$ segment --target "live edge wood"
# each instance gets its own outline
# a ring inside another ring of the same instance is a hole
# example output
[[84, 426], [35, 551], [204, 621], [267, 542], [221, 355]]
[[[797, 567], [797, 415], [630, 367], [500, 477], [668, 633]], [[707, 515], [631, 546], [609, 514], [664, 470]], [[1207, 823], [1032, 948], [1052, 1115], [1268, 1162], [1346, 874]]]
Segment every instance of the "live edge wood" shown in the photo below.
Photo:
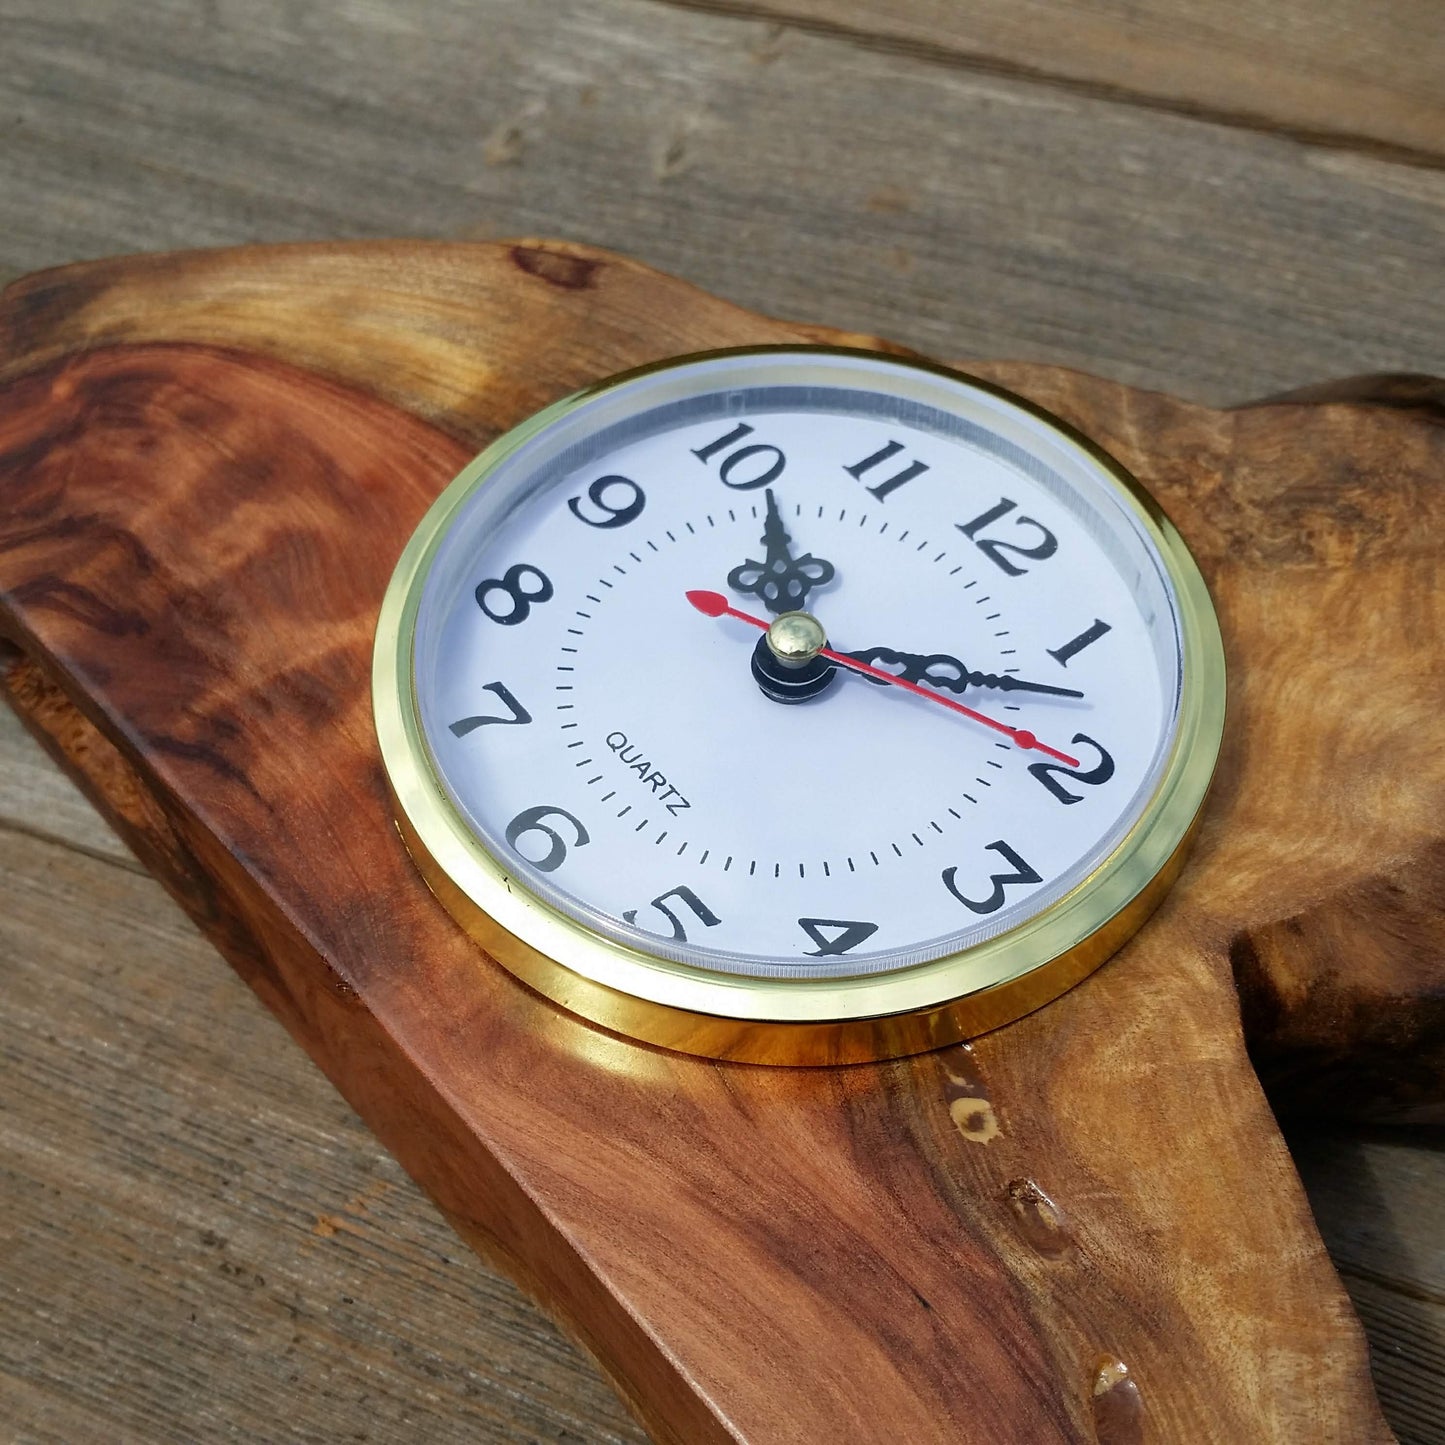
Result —
[[1047, 367], [971, 365], [1072, 419], [1147, 481], [1182, 528], [1215, 589], [1232, 670], [1229, 728], [1218, 780], [1191, 863], [1163, 910], [1114, 962], [1050, 1008], [968, 1046], [888, 1065], [798, 1071], [712, 1064], [631, 1045], [563, 1015], [475, 952], [421, 886], [391, 826], [369, 715], [368, 660], [374, 614], [400, 546], [430, 499], [470, 455], [509, 424], [578, 385], [645, 360], [711, 346], [822, 338], [748, 314], [619, 258], [562, 244], [255, 249], [102, 263], [29, 278], [0, 303], [0, 627], [11, 644], [6, 691], [28, 723], [473, 1244], [510, 1270], [590, 1347], [660, 1441], [1369, 1441], [1389, 1439], [1371, 1393], [1361, 1335], [1320, 1243], [1245, 1047], [1293, 1107], [1400, 1117], [1439, 1116], [1445, 1037], [1440, 958], [1445, 739], [1438, 681], [1445, 642], [1438, 395], [1424, 386], [1343, 401], [1292, 400], [1224, 414]]

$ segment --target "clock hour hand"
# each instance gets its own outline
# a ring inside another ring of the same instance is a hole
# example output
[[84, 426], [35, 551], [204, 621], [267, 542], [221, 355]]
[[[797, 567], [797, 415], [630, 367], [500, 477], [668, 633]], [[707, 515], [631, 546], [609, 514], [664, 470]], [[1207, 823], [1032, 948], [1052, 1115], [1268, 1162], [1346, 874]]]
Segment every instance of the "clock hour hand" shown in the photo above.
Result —
[[[1024, 680], [1009, 674], [994, 674], [968, 669], [960, 659], [946, 654], [921, 654], [905, 652], [886, 647], [873, 648], [847, 652], [847, 656], [913, 683], [921, 683], [959, 694], [970, 688], [1016, 691], [1081, 699], [1085, 695], [1077, 690]], [[879, 677], [868, 677], [869, 681], [882, 683]]]
[[832, 580], [836, 570], [831, 562], [808, 553], [795, 558], [790, 549], [790, 537], [785, 529], [773, 491], [770, 487], [765, 493], [767, 509], [762, 538], [765, 559], [761, 562], [749, 559], [728, 573], [728, 584], [737, 592], [757, 597], [766, 609], [775, 615], [804, 610], [809, 593]]

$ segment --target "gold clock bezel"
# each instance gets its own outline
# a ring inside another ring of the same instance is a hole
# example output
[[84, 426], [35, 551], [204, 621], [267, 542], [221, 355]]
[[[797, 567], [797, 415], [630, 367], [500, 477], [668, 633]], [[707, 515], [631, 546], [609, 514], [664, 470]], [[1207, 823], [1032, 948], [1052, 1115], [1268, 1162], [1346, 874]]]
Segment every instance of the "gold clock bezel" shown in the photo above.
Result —
[[[1142, 925], [1177, 874], [1212, 777], [1221, 741], [1225, 709], [1225, 664], [1218, 622], [1205, 582], [1180, 535], [1142, 485], [1111, 457], [1061, 420], [1004, 388], [935, 364], [850, 348], [787, 345], [733, 349], [676, 357], [606, 379], [543, 410], [498, 439], [463, 469], [431, 506], [401, 555], [379, 613], [373, 663], [373, 704], [378, 740], [402, 837], [432, 892], [481, 948], [526, 983], [574, 1014], [634, 1039], [708, 1057], [781, 1064], [832, 1064], [901, 1056], [976, 1036], [1042, 1006], [1097, 968]], [[418, 608], [432, 560], [459, 509], [507, 456], [583, 404], [646, 376], [715, 357], [847, 356], [968, 385], [1023, 410], [1106, 473], [1160, 555], [1175, 593], [1182, 647], [1179, 719], [1173, 748], [1154, 793], [1133, 826], [1106, 859], [1071, 891], [1019, 925], [963, 951], [894, 971], [851, 978], [769, 978], [720, 973], [659, 957], [600, 935], [529, 891], [473, 833], [437, 778], [421, 726], [414, 688], [412, 652]]]

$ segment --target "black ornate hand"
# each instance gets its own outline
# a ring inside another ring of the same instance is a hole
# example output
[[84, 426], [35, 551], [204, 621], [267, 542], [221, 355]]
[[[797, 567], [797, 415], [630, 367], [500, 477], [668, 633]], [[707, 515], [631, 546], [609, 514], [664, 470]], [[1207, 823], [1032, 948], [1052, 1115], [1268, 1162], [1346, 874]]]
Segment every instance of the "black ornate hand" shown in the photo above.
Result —
[[[969, 670], [960, 659], [944, 654], [913, 654], [882, 646], [844, 654], [853, 659], [890, 672], [908, 682], [925, 684], [939, 689], [961, 694], [971, 687], [1007, 691], [1020, 691], [1057, 696], [1079, 698], [1085, 694], [1076, 690], [1023, 680], [1009, 674], [998, 675]], [[886, 685], [881, 679], [864, 676], [867, 681]]]
[[830, 582], [835, 574], [834, 564], [809, 553], [795, 559], [789, 548], [790, 538], [783, 525], [777, 503], [772, 490], [766, 490], [767, 513], [762, 538], [765, 551], [764, 562], [748, 560], [728, 573], [728, 584], [737, 592], [756, 597], [772, 615], [804, 610], [809, 592]]

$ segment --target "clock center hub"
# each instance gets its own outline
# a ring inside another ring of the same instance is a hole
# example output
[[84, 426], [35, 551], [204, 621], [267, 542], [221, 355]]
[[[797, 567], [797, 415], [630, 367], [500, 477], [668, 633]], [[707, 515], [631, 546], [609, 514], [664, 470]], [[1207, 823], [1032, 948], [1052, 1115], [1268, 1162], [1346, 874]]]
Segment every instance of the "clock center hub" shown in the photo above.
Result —
[[813, 661], [827, 644], [827, 638], [822, 626], [809, 612], [784, 612], [772, 622], [765, 635], [768, 647], [774, 658], [785, 667], [800, 668]]
[[802, 703], [818, 696], [830, 687], [837, 669], [822, 653], [828, 641], [821, 625], [810, 613], [788, 612], [779, 615], [757, 641], [751, 660], [752, 675], [761, 692], [772, 701], [785, 704]]

